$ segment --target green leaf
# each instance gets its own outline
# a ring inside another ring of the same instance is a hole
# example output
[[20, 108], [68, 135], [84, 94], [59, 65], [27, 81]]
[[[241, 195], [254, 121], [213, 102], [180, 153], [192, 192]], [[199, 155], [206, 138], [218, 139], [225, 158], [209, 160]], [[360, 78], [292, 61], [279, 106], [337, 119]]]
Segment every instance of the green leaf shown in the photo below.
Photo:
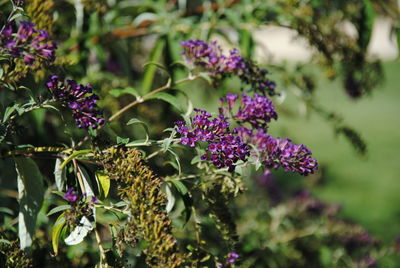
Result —
[[209, 85], [213, 85], [213, 82], [212, 78], [209, 73], [203, 72], [199, 73], [198, 75], [209, 83]]
[[179, 156], [173, 151], [169, 148], [166, 150], [171, 153], [173, 156], [175, 160], [177, 165], [178, 173], [180, 176], [181, 172], [181, 168]]
[[3, 116], [3, 120], [1, 121], [6, 122], [9, 118], [17, 109], [18, 107], [19, 109], [19, 104], [14, 104], [13, 106], [9, 107], [7, 107], [5, 111]]
[[179, 112], [179, 113], [183, 113], [184, 111], [184, 110], [180, 104], [179, 101], [179, 99], [175, 96], [165, 92], [160, 92], [158, 93], [157, 93], [148, 98], [149, 99], [159, 99], [167, 102], [176, 108]]
[[166, 181], [172, 184], [177, 191], [181, 197], [185, 207], [185, 210], [183, 211], [185, 215], [185, 224], [188, 222], [191, 216], [192, 210], [193, 201], [186, 186], [180, 181], [172, 178], [170, 178]]
[[359, 32], [359, 37], [358, 41], [359, 45], [364, 52], [365, 52], [368, 46], [372, 33], [375, 18], [376, 14], [375, 15], [375, 10], [371, 1], [372, 0], [366, 0], [362, 1], [364, 2], [361, 12], [361, 17], [359, 20], [358, 30]]
[[71, 208], [71, 206], [69, 205], [61, 205], [59, 206], [58, 206], [50, 210], [46, 215], [47, 216], [49, 216], [61, 211], [63, 211]]
[[53, 227], [52, 234], [52, 242], [53, 250], [56, 256], [58, 253], [58, 247], [60, 235], [63, 228], [65, 224], [65, 220], [64, 213], [62, 213], [58, 218]]
[[120, 89], [113, 89], [108, 92], [113, 96], [119, 98], [121, 95], [128, 94], [135, 96], [136, 98], [140, 97], [140, 94], [132, 87], [126, 87], [128, 88]]
[[129, 143], [129, 138], [124, 138], [117, 136], [117, 144], [121, 145]]
[[[156, 70], [156, 66], [152, 65], [146, 69], [144, 75], [142, 89], [142, 93], [144, 94], [149, 92], [153, 84], [153, 82]], [[161, 39], [158, 39], [151, 53], [150, 57], [150, 61], [152, 62], [156, 62], [160, 61], [165, 44], [165, 43], [164, 39], [160, 38]]]
[[191, 161], [191, 163], [192, 165], [202, 161], [201, 159], [201, 155], [198, 155], [194, 157]]
[[62, 191], [64, 190], [64, 186], [67, 179], [66, 174], [66, 170], [65, 168], [61, 168], [62, 160], [59, 158], [56, 159], [56, 160], [54, 172], [56, 186], [58, 191]]
[[239, 31], [240, 39], [240, 45], [241, 55], [246, 58], [252, 58], [254, 49], [254, 41], [252, 36], [252, 32], [246, 29], [244, 29]]
[[188, 189], [187, 188], [181, 181], [171, 178], [169, 178], [168, 181], [172, 183], [178, 191], [180, 193], [183, 195], [186, 195], [188, 193]]
[[168, 201], [166, 207], [166, 212], [169, 213], [173, 208], [175, 204], [176, 199], [172, 192], [172, 190], [168, 184], [164, 184], [164, 188], [167, 198]]
[[0, 239], [0, 243], [11, 245], [11, 242], [8, 240], [4, 239]]
[[86, 169], [82, 166], [78, 165], [78, 169], [82, 176], [83, 183], [86, 191], [86, 197], [90, 197], [95, 196], [94, 194], [91, 178], [89, 174]]
[[92, 224], [86, 216], [82, 216], [82, 217], [79, 222], [80, 223], [76, 225], [74, 229], [64, 241], [67, 245], [75, 245], [81, 243], [86, 236], [87, 236], [90, 231], [94, 229]]
[[61, 170], [62, 169], [71, 161], [75, 158], [79, 157], [77, 156], [85, 155], [91, 152], [91, 150], [90, 149], [86, 149], [84, 150], [74, 151], [71, 155], [67, 157], [65, 161], [60, 165]]
[[157, 62], [150, 61], [146, 63], [142, 66], [145, 68], [147, 68], [153, 65], [156, 67], [158, 67], [158, 68], [163, 70], [164, 71], [168, 74], [169, 77], [170, 75], [170, 74], [166, 66], [163, 65]]
[[16, 168], [18, 176], [17, 180], [18, 182], [19, 202], [20, 206], [19, 219], [19, 230], [20, 246], [22, 250], [30, 247], [32, 243], [32, 239], [35, 233], [35, 228], [37, 216], [41, 208], [43, 202], [44, 196], [43, 178], [35, 162], [29, 158], [15, 158]]
[[136, 118], [134, 118], [130, 119], [127, 123], [127, 125], [138, 124], [142, 125], [146, 133], [146, 141], [148, 141], [149, 137], [149, 130], [147, 125], [143, 122]]
[[99, 183], [100, 188], [105, 198], [107, 197], [109, 192], [110, 186], [110, 180], [109, 176], [104, 173], [100, 172], [96, 172], [96, 176], [97, 180]]
[[125, 145], [127, 147], [146, 146], [151, 146], [149, 145], [153, 145], [151, 144], [155, 142], [155, 140], [149, 140], [151, 139], [147, 140], [141, 139], [142, 140], [137, 140], [130, 142]]
[[6, 207], [0, 207], [0, 213], [4, 213], [8, 214], [12, 216], [14, 215], [14, 212], [10, 209]]

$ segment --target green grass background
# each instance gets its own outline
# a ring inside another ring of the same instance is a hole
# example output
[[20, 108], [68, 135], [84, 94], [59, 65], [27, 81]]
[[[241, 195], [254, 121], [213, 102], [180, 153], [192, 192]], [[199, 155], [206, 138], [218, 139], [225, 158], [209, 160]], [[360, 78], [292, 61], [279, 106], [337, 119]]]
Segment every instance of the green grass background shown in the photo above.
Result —
[[357, 155], [344, 137], [335, 135], [332, 126], [314, 113], [306, 120], [282, 115], [276, 125], [271, 126], [271, 132], [278, 134], [288, 132], [295, 141], [306, 144], [311, 150], [323, 168], [323, 185], [314, 190], [315, 194], [323, 200], [343, 205], [342, 213], [347, 218], [359, 222], [375, 235], [388, 241], [400, 234], [400, 91], [400, 62], [384, 62], [385, 82], [370, 95], [358, 100], [352, 100], [346, 96], [340, 81], [328, 82], [320, 75], [316, 91], [317, 101], [330, 111], [334, 111], [342, 115], [347, 125], [351, 126], [359, 132], [368, 145], [368, 156], [363, 158]]
[[[312, 190], [316, 196], [327, 202], [342, 205], [342, 215], [346, 218], [360, 223], [374, 235], [388, 242], [400, 234], [400, 61], [384, 63], [385, 82], [370, 94], [358, 100], [350, 99], [346, 94], [339, 79], [333, 82], [325, 79], [320, 69], [310, 65], [310, 69], [316, 76], [317, 85], [316, 92], [316, 99], [318, 103], [328, 110], [336, 112], [342, 116], [346, 124], [357, 130], [368, 145], [368, 156], [360, 157], [344, 137], [335, 135], [332, 125], [322, 118], [314, 113], [309, 116], [290, 116], [280, 113], [279, 120], [270, 124], [270, 132], [275, 136], [289, 136], [294, 142], [306, 144], [312, 151], [322, 168], [322, 178], [323, 184]], [[206, 89], [202, 90], [197, 86], [190, 86], [184, 85], [184, 89], [190, 96], [194, 106], [216, 112], [219, 104], [217, 93]], [[298, 185], [310, 179], [292, 174], [283, 174], [283, 172], [275, 172], [279, 179]], [[283, 107], [296, 111], [299, 102], [294, 101], [295, 96], [289, 95], [283, 103]], [[237, 90], [238, 83], [227, 83], [225, 91], [232, 92], [231, 88]]]

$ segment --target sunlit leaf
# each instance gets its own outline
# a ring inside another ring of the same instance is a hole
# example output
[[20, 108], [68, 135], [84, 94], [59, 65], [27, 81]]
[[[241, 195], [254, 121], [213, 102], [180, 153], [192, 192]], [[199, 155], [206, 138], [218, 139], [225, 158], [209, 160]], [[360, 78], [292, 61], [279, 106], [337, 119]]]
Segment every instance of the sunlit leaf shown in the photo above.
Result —
[[20, 209], [19, 216], [19, 231], [20, 245], [21, 249], [29, 248], [31, 246], [33, 237], [35, 233], [37, 215], [41, 208], [44, 197], [43, 178], [35, 162], [29, 158], [15, 158], [16, 168], [18, 176], [18, 188]]
[[71, 206], [69, 205], [61, 205], [59, 206], [58, 206], [50, 210], [46, 215], [47, 216], [49, 216], [61, 211], [63, 211], [71, 208]]
[[99, 183], [100, 188], [105, 198], [106, 197], [107, 197], [109, 192], [110, 186], [110, 180], [109, 176], [105, 174], [100, 172], [96, 172], [96, 176]]
[[61, 168], [62, 160], [59, 158], [56, 159], [56, 160], [54, 172], [56, 186], [59, 191], [63, 191], [67, 179], [66, 174], [66, 170], [65, 168]]
[[53, 250], [56, 256], [58, 253], [58, 248], [59, 240], [61, 233], [62, 230], [65, 225], [65, 220], [64, 213], [62, 213], [58, 218], [55, 223], [53, 227], [52, 234], [52, 242]]
[[90, 231], [94, 229], [91, 223], [87, 217], [86, 216], [82, 216], [81, 221], [80, 219], [79, 223], [70, 234], [64, 241], [67, 245], [75, 245], [81, 243]]

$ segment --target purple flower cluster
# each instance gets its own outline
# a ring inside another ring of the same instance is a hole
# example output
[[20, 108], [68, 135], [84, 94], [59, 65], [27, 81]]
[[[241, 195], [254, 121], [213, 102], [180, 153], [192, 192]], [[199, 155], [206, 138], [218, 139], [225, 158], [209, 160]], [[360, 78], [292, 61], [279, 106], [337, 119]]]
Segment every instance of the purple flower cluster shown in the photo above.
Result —
[[249, 60], [245, 60], [243, 57], [239, 55], [239, 51], [236, 49], [231, 50], [228, 55], [224, 55], [220, 46], [214, 41], [207, 43], [201, 40], [189, 40], [187, 41], [181, 41], [181, 44], [184, 48], [182, 55], [185, 61], [193, 66], [198, 66], [204, 69], [212, 75], [220, 75], [224, 76], [237, 75], [241, 80], [243, 82], [250, 85], [252, 90], [261, 92], [264, 96], [266, 92], [271, 96], [276, 94], [275, 91], [276, 84], [267, 78], [268, 71], [259, 67], [253, 62]]
[[188, 127], [185, 122], [180, 121], [176, 122], [177, 132], [181, 134], [181, 143], [193, 147], [199, 142], [208, 142], [207, 152], [201, 156], [201, 160], [210, 160], [217, 168], [228, 167], [230, 171], [233, 171], [235, 167], [235, 163], [239, 160], [245, 161], [249, 154], [249, 147], [236, 135], [229, 130], [230, 125], [225, 116], [221, 115], [215, 118], [212, 118], [211, 114], [203, 110], [195, 109], [196, 113], [192, 121], [192, 126]]
[[49, 81], [46, 84], [47, 88], [52, 92], [56, 99], [62, 103], [65, 106], [71, 109], [72, 111], [75, 122], [78, 127], [87, 129], [91, 127], [95, 130], [99, 125], [103, 125], [105, 121], [102, 117], [102, 111], [98, 110], [97, 104], [96, 103], [99, 98], [96, 94], [92, 94], [92, 88], [90, 84], [84, 86], [80, 84], [79, 85], [73, 80], [66, 80], [65, 83], [59, 80], [58, 76], [51, 76]]
[[241, 69], [245, 67], [244, 59], [239, 55], [239, 51], [235, 49], [230, 51], [229, 56], [223, 55], [221, 47], [215, 41], [208, 43], [201, 40], [189, 40], [187, 41], [181, 41], [181, 45], [185, 48], [181, 55], [184, 57], [185, 61], [191, 64], [201, 66], [214, 75], [218, 74], [222, 74], [229, 73], [237, 69]]
[[249, 96], [242, 94], [241, 104], [236, 114], [233, 114], [232, 110], [235, 103], [238, 98], [238, 95], [232, 94], [227, 94], [226, 98], [221, 98], [221, 104], [220, 113], [224, 114], [225, 112], [224, 105], [225, 107], [227, 103], [227, 107], [229, 112], [235, 120], [241, 124], [247, 122], [251, 124], [253, 128], [257, 129], [260, 128], [265, 128], [269, 122], [273, 119], [277, 119], [278, 117], [273, 104], [267, 97], [262, 96], [255, 93], [253, 98]]
[[243, 141], [255, 145], [262, 161], [268, 168], [274, 168], [283, 167], [285, 171], [297, 172], [304, 176], [314, 172], [318, 167], [316, 159], [312, 158], [310, 150], [302, 144], [298, 145], [292, 143], [290, 139], [273, 138], [262, 129], [258, 129], [254, 134], [252, 130], [245, 127], [238, 127], [236, 130]]
[[78, 194], [74, 192], [74, 188], [72, 187], [70, 187], [67, 191], [63, 198], [68, 201], [73, 203], [77, 201], [78, 199]]
[[34, 28], [35, 24], [31, 22], [22, 21], [16, 33], [14, 31], [14, 23], [10, 22], [6, 24], [0, 34], [0, 42], [3, 52], [11, 55], [14, 57], [23, 58], [26, 65], [32, 65], [36, 61], [45, 61], [49, 63], [53, 62], [55, 58], [55, 53], [56, 47], [55, 43], [50, 41], [49, 38], [48, 32], [43, 30], [37, 30]]

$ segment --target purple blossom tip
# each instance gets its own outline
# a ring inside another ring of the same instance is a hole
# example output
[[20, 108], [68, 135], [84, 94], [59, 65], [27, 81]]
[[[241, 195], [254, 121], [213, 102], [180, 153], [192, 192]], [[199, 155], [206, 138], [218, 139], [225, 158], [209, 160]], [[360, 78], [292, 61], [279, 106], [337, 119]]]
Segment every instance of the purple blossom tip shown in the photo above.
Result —
[[70, 187], [67, 191], [63, 198], [68, 201], [74, 203], [72, 202], [76, 202], [78, 198], [78, 194], [74, 193], [74, 188], [72, 187]]
[[318, 167], [317, 160], [311, 157], [311, 152], [308, 148], [301, 144], [299, 145], [292, 143], [290, 139], [273, 138], [262, 129], [258, 129], [255, 133], [249, 129], [244, 127], [235, 128], [241, 138], [245, 141], [256, 146], [257, 149], [263, 163], [268, 168], [274, 168], [283, 167], [285, 171], [297, 172], [304, 176], [314, 172]]
[[228, 264], [232, 264], [236, 262], [236, 261], [239, 257], [239, 256], [236, 252], [232, 252], [228, 254], [227, 264], [228, 262]]
[[263, 94], [275, 95], [275, 83], [267, 78], [268, 71], [259, 67], [250, 60], [246, 60], [239, 54], [239, 50], [235, 49], [229, 51], [228, 55], [223, 54], [223, 51], [216, 41], [213, 41], [208, 43], [201, 40], [186, 40], [179, 43], [183, 46], [184, 50], [181, 54], [185, 61], [192, 66], [202, 68], [213, 76], [225, 77], [235, 75], [239, 77], [242, 82], [251, 86], [251, 90], [257, 91]]

